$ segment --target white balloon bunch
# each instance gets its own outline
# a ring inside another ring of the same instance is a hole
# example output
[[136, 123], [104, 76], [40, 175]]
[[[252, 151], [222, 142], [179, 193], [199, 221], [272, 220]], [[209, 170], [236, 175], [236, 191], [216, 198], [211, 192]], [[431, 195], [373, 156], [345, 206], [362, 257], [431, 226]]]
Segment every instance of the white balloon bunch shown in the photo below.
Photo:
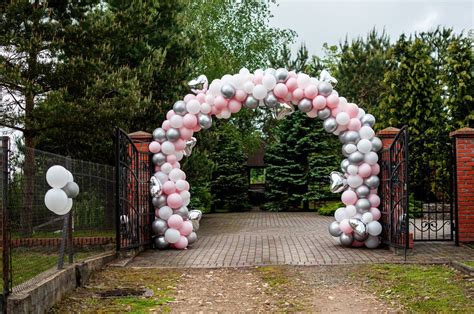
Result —
[[73, 200], [79, 193], [79, 187], [74, 181], [73, 176], [70, 171], [59, 165], [56, 165], [49, 168], [46, 174], [46, 181], [52, 188], [46, 192], [44, 201], [47, 208], [56, 214], [61, 215], [67, 214], [71, 209], [73, 205]]

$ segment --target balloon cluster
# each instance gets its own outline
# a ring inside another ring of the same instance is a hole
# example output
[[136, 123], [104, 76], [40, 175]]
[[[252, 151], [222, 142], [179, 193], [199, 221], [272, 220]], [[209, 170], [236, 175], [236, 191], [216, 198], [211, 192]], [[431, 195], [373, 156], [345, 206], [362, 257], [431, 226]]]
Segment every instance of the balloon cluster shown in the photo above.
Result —
[[209, 85], [206, 77], [202, 75], [188, 83], [193, 93], [176, 102], [168, 113], [161, 127], [154, 130], [153, 135], [154, 140], [148, 147], [153, 156], [156, 172], [151, 180], [151, 192], [156, 210], [156, 219], [153, 224], [153, 230], [156, 236], [155, 243], [158, 248], [172, 247], [182, 249], [197, 238], [194, 229], [190, 226], [187, 206], [190, 200], [189, 186], [184, 172], [180, 170], [180, 162], [183, 157], [191, 155], [196, 140], [193, 136], [194, 132], [211, 127], [213, 117], [227, 119], [245, 107], [250, 109], [267, 108], [277, 120], [294, 113], [296, 107], [310, 117], [323, 119], [323, 127], [329, 133], [337, 134], [343, 144], [342, 152], [347, 158], [342, 163], [343, 173], [332, 173], [332, 192], [344, 192], [342, 198], [347, 207], [341, 208], [336, 212], [336, 222], [331, 223], [330, 230], [331, 235], [339, 237], [343, 245], [375, 247], [379, 244], [380, 225], [377, 221], [380, 217], [380, 212], [377, 208], [380, 201], [376, 193], [379, 182], [377, 175], [379, 171], [377, 151], [383, 146], [371, 127], [376, 123], [374, 117], [339, 95], [332, 87], [337, 81], [326, 71], [322, 71], [319, 79], [303, 74], [281, 68], [277, 69], [256, 70], [253, 74], [244, 68], [234, 75], [225, 74], [221, 79], [215, 79]]
[[51, 187], [45, 195], [44, 200], [46, 207], [51, 211], [59, 215], [65, 215], [70, 211], [73, 205], [73, 200], [79, 193], [79, 186], [74, 181], [73, 176], [70, 171], [59, 165], [56, 165], [49, 168], [46, 173], [46, 181]]

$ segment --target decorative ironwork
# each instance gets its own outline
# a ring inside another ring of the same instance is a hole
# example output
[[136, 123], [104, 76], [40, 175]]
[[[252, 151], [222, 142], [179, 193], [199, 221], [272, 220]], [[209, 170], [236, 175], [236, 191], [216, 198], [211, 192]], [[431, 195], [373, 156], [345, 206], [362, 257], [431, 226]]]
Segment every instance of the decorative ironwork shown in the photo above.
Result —
[[150, 244], [151, 240], [151, 234], [150, 225], [153, 219], [153, 209], [149, 195], [150, 185], [149, 179], [153, 167], [149, 153], [141, 152], [134, 143], [123, 130], [116, 128], [116, 176], [117, 180], [116, 187], [116, 251], [137, 248]]

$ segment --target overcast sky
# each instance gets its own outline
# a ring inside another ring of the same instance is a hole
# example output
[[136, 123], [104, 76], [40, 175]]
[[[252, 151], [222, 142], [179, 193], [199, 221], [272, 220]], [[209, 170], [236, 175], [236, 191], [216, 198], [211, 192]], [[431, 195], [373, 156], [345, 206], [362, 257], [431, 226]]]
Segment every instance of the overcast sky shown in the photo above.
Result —
[[274, 17], [270, 22], [274, 26], [293, 29], [298, 35], [293, 50], [299, 46], [301, 42], [305, 42], [310, 53], [321, 55], [323, 43], [336, 44], [347, 36], [351, 39], [360, 36], [365, 36], [369, 30], [374, 27], [378, 30], [385, 28], [386, 33], [394, 40], [403, 32], [408, 33], [424, 31], [432, 29], [439, 25], [451, 27], [457, 32], [473, 30], [473, 0], [418, 0], [414, 1], [402, 0], [318, 0], [277, 0], [278, 6], [273, 5], [272, 12]]

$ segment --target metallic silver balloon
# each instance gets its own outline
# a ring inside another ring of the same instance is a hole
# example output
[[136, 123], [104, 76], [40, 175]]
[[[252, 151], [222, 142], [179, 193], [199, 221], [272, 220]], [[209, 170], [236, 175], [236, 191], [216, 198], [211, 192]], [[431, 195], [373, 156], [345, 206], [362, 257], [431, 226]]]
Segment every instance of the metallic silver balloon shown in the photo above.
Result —
[[366, 198], [368, 197], [370, 193], [370, 189], [365, 185], [362, 185], [356, 188], [356, 193], [359, 198]]
[[277, 82], [286, 82], [287, 79], [289, 74], [287, 69], [283, 68], [280, 68], [276, 70], [275, 75]]
[[248, 95], [245, 101], [244, 102], [244, 107], [251, 109], [256, 109], [259, 105], [259, 100], [258, 100], [251, 95]]
[[344, 142], [342, 143], [350, 144], [348, 143], [355, 144], [356, 144], [360, 138], [360, 136], [358, 132], [356, 131], [347, 131], [342, 134], [344, 134], [343, 137]]
[[364, 243], [367, 248], [373, 249], [378, 247], [380, 243], [380, 237], [378, 236], [373, 236], [369, 235], [369, 236], [365, 241]]
[[340, 167], [343, 172], [347, 172], [347, 168], [350, 164], [349, 160], [347, 159], [343, 159], [341, 162]]
[[68, 198], [75, 198], [79, 193], [79, 186], [74, 182], [68, 182], [62, 189], [66, 194]]
[[342, 233], [339, 226], [339, 222], [335, 221], [334, 221], [329, 225], [328, 229], [331, 236], [335, 237], [339, 237]]
[[178, 129], [174, 128], [171, 128], [166, 131], [166, 135], [167, 139], [171, 142], [173, 142], [177, 141], [180, 137], [180, 133]]
[[366, 225], [359, 219], [355, 218], [351, 218], [350, 220], [349, 218], [349, 225], [352, 227], [354, 240], [360, 241], [364, 241], [368, 238], [369, 234], [368, 234]]
[[153, 197], [159, 197], [162, 193], [162, 185], [160, 181], [154, 176], [151, 176], [150, 181], [150, 195]]
[[184, 156], [189, 157], [192, 153], [192, 151], [197, 142], [196, 138], [195, 137], [191, 137], [191, 139], [187, 141], [186, 140], [186, 145], [184, 149]]
[[155, 247], [156, 248], [162, 250], [169, 248], [169, 243], [165, 240], [164, 236], [157, 236], [153, 239]]
[[370, 140], [372, 144], [372, 151], [377, 152], [381, 150], [383, 146], [382, 142], [379, 137], [374, 137]]
[[276, 96], [270, 91], [264, 99], [264, 104], [269, 108], [273, 108], [277, 106], [278, 104], [278, 100]]
[[163, 165], [166, 161], [166, 156], [162, 153], [157, 153], [153, 155], [152, 160], [154, 164], [159, 166]]
[[176, 214], [180, 216], [185, 220], [188, 220], [189, 212], [188, 208], [185, 206], [181, 206], [180, 208], [174, 211], [174, 214]]
[[320, 76], [319, 81], [324, 82], [322, 81], [330, 83], [333, 87], [337, 85], [338, 81], [333, 77], [331, 75], [327, 70], [322, 70], [320, 74]]
[[323, 123], [323, 128], [324, 128], [326, 132], [330, 133], [334, 132], [337, 129], [338, 125], [335, 119], [336, 118], [329, 117], [331, 118], [327, 118]]
[[329, 108], [325, 108], [321, 110], [320, 109], [317, 113], [319, 119], [324, 120], [330, 117], [331, 113], [330, 109]]
[[366, 125], [372, 127], [374, 126], [375, 122], [375, 117], [371, 114], [364, 114], [366, 115], [362, 116], [361, 121], [362, 125]]
[[197, 234], [194, 232], [193, 232], [187, 236], [188, 244], [190, 245], [196, 242], [197, 240]]
[[348, 184], [346, 179], [345, 179], [343, 174], [339, 172], [334, 171], [330, 173], [330, 191], [333, 193], [337, 193], [341, 192], [346, 188]]
[[159, 197], [153, 197], [152, 199], [152, 203], [155, 208], [160, 208], [167, 205], [167, 201], [166, 198], [168, 198], [164, 195], [160, 195]]
[[345, 132], [341, 132], [338, 136], [340, 143], [344, 144], [345, 142], [344, 138], [346, 131]]
[[204, 129], [208, 129], [210, 128], [212, 124], [212, 120], [211, 116], [204, 114], [199, 114], [198, 121], [199, 121], [199, 125]]
[[354, 239], [352, 234], [346, 234], [342, 233], [339, 238], [341, 244], [346, 247], [350, 247], [352, 244]]
[[183, 116], [187, 113], [186, 104], [184, 101], [180, 100], [176, 102], [175, 102], [173, 106], [173, 111], [177, 114], [181, 116]]
[[188, 82], [188, 86], [190, 87], [192, 92], [196, 94], [207, 91], [208, 85], [208, 80], [206, 76], [204, 75], [200, 75], [199, 77]]
[[153, 131], [153, 139], [161, 143], [165, 141], [166, 141], [166, 132], [165, 130], [161, 128], [158, 128]]
[[311, 111], [313, 107], [312, 106], [312, 102], [310, 99], [304, 98], [298, 102], [298, 106], [299, 110], [305, 113], [309, 112]]
[[372, 175], [364, 180], [364, 184], [368, 186], [369, 188], [374, 189], [378, 187], [380, 182], [378, 176]]
[[295, 112], [295, 108], [291, 105], [286, 103], [278, 103], [278, 104], [274, 109], [274, 117], [278, 120], [280, 120], [290, 115]]
[[165, 232], [168, 228], [167, 222], [165, 220], [158, 218], [152, 222], [152, 230], [155, 235], [164, 235]]
[[221, 87], [221, 93], [225, 98], [229, 99], [233, 97], [235, 97], [234, 96], [236, 92], [235, 88], [230, 84], [223, 84]]
[[370, 202], [368, 199], [364, 198], [359, 198], [361, 199], [358, 199], [355, 205], [356, 209], [360, 211], [358, 212], [365, 212], [369, 210], [371, 206]]
[[349, 160], [351, 164], [353, 164], [357, 165], [364, 161], [364, 154], [358, 151], [356, 151], [349, 155], [348, 160]]
[[197, 231], [199, 228], [199, 223], [201, 219], [202, 215], [202, 212], [199, 210], [192, 210], [190, 211], [189, 212], [189, 219], [192, 223], [193, 227], [193, 231]]
[[318, 84], [318, 88], [319, 94], [326, 97], [330, 95], [332, 93], [333, 89], [332, 85], [328, 82], [323, 81]]

